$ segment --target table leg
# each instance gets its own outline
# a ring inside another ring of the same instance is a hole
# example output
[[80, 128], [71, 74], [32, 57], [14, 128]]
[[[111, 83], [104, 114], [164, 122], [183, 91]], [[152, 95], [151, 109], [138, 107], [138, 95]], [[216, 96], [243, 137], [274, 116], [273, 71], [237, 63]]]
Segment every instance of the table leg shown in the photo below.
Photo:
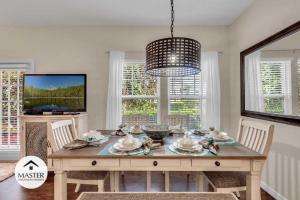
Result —
[[147, 189], [147, 192], [150, 192], [151, 190], [151, 181], [152, 183], [151, 176], [151, 171], [147, 171], [146, 173], [147, 173], [146, 179], [147, 179], [146, 183], [147, 187], [146, 185]]
[[164, 176], [165, 180], [165, 192], [169, 192], [170, 177], [169, 173], [170, 175], [169, 171], [165, 171], [165, 178]]
[[246, 200], [261, 200], [260, 182], [260, 173], [256, 172], [251, 172], [247, 175], [246, 184]]
[[111, 192], [114, 192], [115, 190], [114, 185], [115, 187], [115, 182], [114, 184], [115, 180], [115, 178], [114, 171], [110, 171], [109, 174], [110, 172], [110, 188]]
[[119, 171], [115, 171], [114, 174], [114, 190], [115, 192], [119, 192]]
[[64, 171], [55, 171], [54, 182], [54, 200], [67, 200], [67, 189], [66, 172]]
[[196, 176], [196, 190], [199, 192], [203, 192], [204, 190], [204, 177], [203, 172], [198, 172]]

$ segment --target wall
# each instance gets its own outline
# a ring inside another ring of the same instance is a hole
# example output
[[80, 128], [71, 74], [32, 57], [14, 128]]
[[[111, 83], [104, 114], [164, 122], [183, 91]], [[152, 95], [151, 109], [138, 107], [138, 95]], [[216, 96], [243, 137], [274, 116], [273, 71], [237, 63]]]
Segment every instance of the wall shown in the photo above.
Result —
[[[169, 36], [169, 27], [0, 27], [0, 60], [7, 59], [26, 59], [24, 60], [33, 59], [36, 73], [87, 73], [88, 77], [88, 101], [89, 127], [92, 129], [105, 127], [106, 102], [108, 77], [108, 50], [119, 50], [133, 52], [140, 52], [144, 51], [146, 44], [156, 39]], [[229, 94], [229, 81], [228, 74], [229, 68], [228, 61], [228, 27], [175, 27], [175, 35], [182, 36], [191, 37], [201, 42], [204, 51], [219, 51], [223, 52], [220, 56], [220, 64], [222, 100], [222, 123], [225, 130], [228, 130], [229, 118], [228, 120], [229, 110], [228, 104]]]
[[[241, 51], [253, 45], [271, 35], [300, 20], [300, 11], [299, 13], [300, 4], [300, 0], [256, 0], [230, 27], [230, 96], [231, 110], [230, 114], [231, 126], [231, 132], [236, 133], [238, 120], [240, 117], [240, 75], [240, 62], [239, 57]], [[300, 200], [300, 153], [300, 127], [292, 126], [276, 123], [274, 139], [270, 155], [263, 174], [263, 187], [275, 195], [280, 199]]]

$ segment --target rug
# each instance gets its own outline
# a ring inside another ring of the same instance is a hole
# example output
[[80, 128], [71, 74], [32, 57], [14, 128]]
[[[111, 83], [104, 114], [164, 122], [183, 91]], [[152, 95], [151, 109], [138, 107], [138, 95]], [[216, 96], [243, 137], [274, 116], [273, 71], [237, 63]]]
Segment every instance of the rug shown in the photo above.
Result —
[[0, 163], [0, 182], [1, 182], [10, 177], [14, 175], [14, 172], [16, 164], [14, 163]]

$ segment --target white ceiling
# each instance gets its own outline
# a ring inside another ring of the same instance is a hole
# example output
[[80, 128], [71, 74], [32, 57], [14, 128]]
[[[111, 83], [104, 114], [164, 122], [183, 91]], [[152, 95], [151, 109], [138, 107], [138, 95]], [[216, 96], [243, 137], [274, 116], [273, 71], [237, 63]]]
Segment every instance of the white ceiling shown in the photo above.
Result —
[[[169, 25], [170, 17], [170, 0], [0, 0], [0, 25], [19, 25], [24, 26], [29, 25], [38, 26], [85, 25], [107, 25], [138, 26]], [[175, 4], [175, 25], [229, 25], [255, 0], [174, 0]]]

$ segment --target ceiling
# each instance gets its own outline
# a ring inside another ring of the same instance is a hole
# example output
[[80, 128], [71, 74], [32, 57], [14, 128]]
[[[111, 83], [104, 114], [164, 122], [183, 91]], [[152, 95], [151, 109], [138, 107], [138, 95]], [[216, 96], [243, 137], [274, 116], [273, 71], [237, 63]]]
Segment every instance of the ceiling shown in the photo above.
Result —
[[[95, 26], [99, 25], [118, 26], [156, 26], [169, 25], [170, 17], [170, 0], [0, 0], [0, 25], [25, 26], [38, 26], [89, 25]], [[229, 25], [255, 0], [174, 0], [175, 6], [175, 25]]]

